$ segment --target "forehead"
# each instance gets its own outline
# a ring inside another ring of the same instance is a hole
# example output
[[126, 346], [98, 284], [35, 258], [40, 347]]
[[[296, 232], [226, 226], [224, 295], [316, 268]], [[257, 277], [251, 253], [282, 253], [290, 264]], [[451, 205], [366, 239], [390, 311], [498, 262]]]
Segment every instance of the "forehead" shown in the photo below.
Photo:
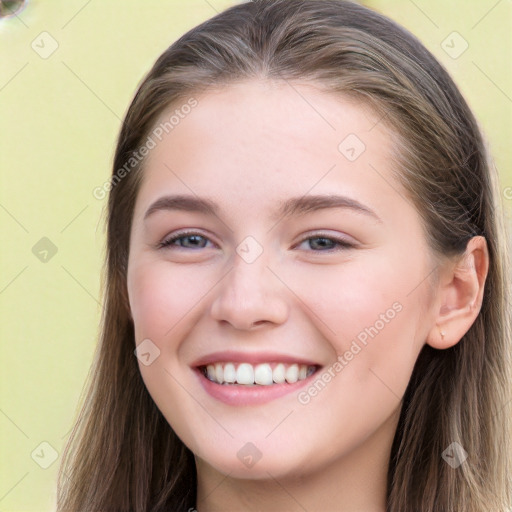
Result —
[[[235, 149], [235, 142], [243, 140], [245, 148], [255, 143], [280, 147], [298, 142], [303, 143], [309, 140], [316, 143], [308, 148], [311, 153], [317, 145], [323, 150], [328, 146], [336, 148], [345, 135], [350, 134], [364, 138], [367, 133], [374, 131], [371, 137], [379, 137], [381, 142], [390, 134], [389, 128], [382, 123], [382, 119], [366, 104], [354, 97], [323, 91], [318, 84], [310, 82], [293, 82], [281, 80], [255, 79], [228, 85], [193, 96], [196, 104], [193, 109], [187, 106], [191, 99], [183, 98], [164, 111], [154, 125], [165, 128], [164, 140], [172, 131], [176, 144], [187, 139], [215, 140], [216, 144]], [[173, 118], [173, 126], [167, 126], [165, 122]], [[319, 144], [321, 137], [326, 144]], [[178, 115], [182, 109], [185, 115]]]
[[[229, 198], [233, 201], [247, 200], [249, 205], [258, 200], [303, 195], [309, 192], [320, 193], [346, 192], [361, 198], [373, 196], [378, 203], [383, 187], [391, 191], [383, 177], [390, 173], [393, 133], [369, 107], [351, 98], [324, 92], [315, 84], [280, 81], [255, 80], [235, 84], [194, 96], [195, 106], [180, 113], [180, 102], [163, 112], [154, 127], [167, 127], [159, 137], [154, 137], [156, 144], [149, 154], [144, 167], [144, 178], [140, 192], [141, 202], [146, 203], [165, 188], [175, 192]], [[174, 123], [167, 122], [174, 114]]]

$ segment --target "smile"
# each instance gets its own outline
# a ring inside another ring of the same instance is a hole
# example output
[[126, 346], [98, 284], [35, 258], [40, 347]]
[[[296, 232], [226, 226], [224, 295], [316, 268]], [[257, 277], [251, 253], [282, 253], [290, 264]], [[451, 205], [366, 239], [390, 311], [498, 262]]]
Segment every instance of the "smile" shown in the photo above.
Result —
[[278, 363], [263, 363], [255, 365], [249, 363], [221, 362], [216, 362], [218, 363], [201, 366], [200, 369], [205, 377], [209, 380], [218, 384], [231, 385], [241, 385], [252, 386], [256, 385], [263, 386], [269, 386], [286, 383], [291, 384], [304, 380], [315, 372], [317, 368], [315, 365]]
[[235, 351], [223, 351], [208, 354], [194, 361], [190, 366], [199, 380], [199, 384], [208, 395], [216, 400], [231, 406], [254, 406], [273, 401], [281, 397], [299, 392], [303, 387], [307, 386], [323, 366], [308, 358], [302, 358], [295, 355], [265, 351], [255, 353]]

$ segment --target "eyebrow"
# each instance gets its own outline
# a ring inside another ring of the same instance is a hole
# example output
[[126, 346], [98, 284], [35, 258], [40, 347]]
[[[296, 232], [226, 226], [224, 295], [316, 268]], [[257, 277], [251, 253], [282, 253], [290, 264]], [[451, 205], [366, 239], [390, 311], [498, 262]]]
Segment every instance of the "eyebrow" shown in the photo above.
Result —
[[[276, 221], [284, 217], [296, 215], [302, 215], [314, 211], [331, 208], [339, 208], [348, 209], [371, 217], [378, 222], [382, 223], [381, 219], [372, 209], [356, 200], [347, 196], [335, 195], [307, 195], [299, 197], [291, 198], [285, 201], [277, 211], [273, 215], [270, 219]], [[144, 221], [153, 214], [158, 211], [170, 211], [177, 210], [200, 213], [217, 216], [221, 215], [219, 205], [210, 199], [187, 195], [167, 195], [158, 199], [150, 205], [144, 215]]]

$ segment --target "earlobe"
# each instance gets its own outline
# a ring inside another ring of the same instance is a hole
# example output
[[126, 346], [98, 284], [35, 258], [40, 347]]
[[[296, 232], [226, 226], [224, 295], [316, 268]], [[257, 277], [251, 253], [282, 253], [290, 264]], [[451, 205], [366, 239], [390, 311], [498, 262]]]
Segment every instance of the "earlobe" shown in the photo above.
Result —
[[455, 261], [447, 265], [441, 272], [441, 278], [439, 284], [437, 306], [438, 310], [435, 319], [435, 324], [427, 336], [427, 344], [438, 349], [445, 349], [453, 346], [458, 343], [470, 328], [479, 314], [483, 298], [485, 282], [488, 273], [489, 259], [487, 245], [485, 238], [481, 236], [475, 236], [468, 242], [465, 253]]

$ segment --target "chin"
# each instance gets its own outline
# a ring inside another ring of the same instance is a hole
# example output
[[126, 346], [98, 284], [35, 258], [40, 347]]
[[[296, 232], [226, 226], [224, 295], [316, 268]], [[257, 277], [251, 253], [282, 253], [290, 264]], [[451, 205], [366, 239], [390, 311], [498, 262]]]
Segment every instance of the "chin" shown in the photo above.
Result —
[[224, 450], [213, 452], [209, 450], [200, 455], [196, 455], [196, 464], [200, 460], [199, 464], [205, 464], [222, 474], [238, 479], [261, 480], [272, 478], [298, 477], [304, 473], [300, 469], [307, 465], [311, 469], [311, 458], [301, 457], [296, 448], [290, 453], [285, 452], [275, 447], [262, 446], [258, 447], [250, 442], [246, 443], [234, 442]]

